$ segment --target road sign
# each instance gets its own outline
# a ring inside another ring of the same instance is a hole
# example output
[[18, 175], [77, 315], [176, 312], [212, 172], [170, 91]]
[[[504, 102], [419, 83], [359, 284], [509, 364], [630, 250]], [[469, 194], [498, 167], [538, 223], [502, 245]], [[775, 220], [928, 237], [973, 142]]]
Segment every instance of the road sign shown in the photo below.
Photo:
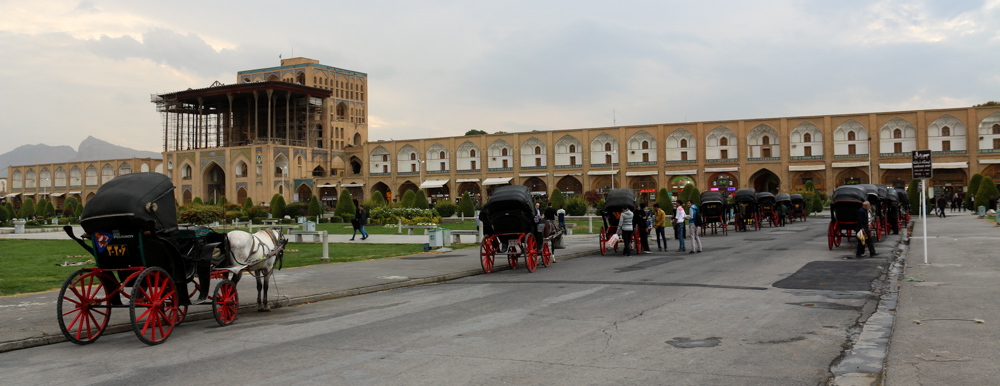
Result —
[[933, 178], [932, 159], [932, 155], [930, 150], [914, 150], [912, 153], [912, 179], [928, 179]]

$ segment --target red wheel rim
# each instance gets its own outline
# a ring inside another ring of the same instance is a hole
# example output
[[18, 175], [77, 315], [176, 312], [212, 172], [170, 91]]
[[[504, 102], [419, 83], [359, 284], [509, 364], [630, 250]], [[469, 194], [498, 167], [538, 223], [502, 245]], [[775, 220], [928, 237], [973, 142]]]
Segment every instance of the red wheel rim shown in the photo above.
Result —
[[606, 238], [605, 229], [602, 227], [599, 235], [600, 247], [601, 254], [604, 255], [606, 252]]
[[829, 249], [832, 250], [834, 246], [834, 237], [836, 237], [836, 227], [834, 222], [831, 222], [828, 233], [828, 241]]
[[[106, 328], [112, 310], [108, 306], [108, 298], [107, 289], [100, 279], [101, 273], [97, 271], [79, 270], [68, 278], [60, 292], [57, 308], [59, 324], [64, 335], [68, 340], [78, 344], [87, 344], [97, 340]], [[64, 310], [63, 303], [72, 305], [72, 309]]]
[[175, 325], [178, 314], [177, 293], [172, 280], [168, 274], [160, 268], [148, 268], [137, 280], [133, 290], [131, 309], [133, 331], [145, 343], [152, 345], [161, 343], [167, 339]]
[[213, 297], [213, 310], [216, 320], [220, 325], [225, 326], [230, 324], [237, 318], [239, 305], [237, 289], [235, 285], [230, 280], [225, 280], [219, 284]]
[[552, 257], [552, 251], [550, 247], [550, 243], [543, 241], [542, 262], [545, 267], [549, 267], [551, 263]]
[[525, 249], [524, 254], [525, 258], [526, 266], [529, 272], [534, 272], [537, 267], [537, 246], [535, 242], [535, 238], [533, 234], [528, 234], [525, 239], [524, 246], [525, 244]]
[[491, 238], [488, 238], [482, 242], [481, 249], [481, 263], [484, 273], [491, 273], [493, 269], [493, 259], [492, 248], [490, 244]]

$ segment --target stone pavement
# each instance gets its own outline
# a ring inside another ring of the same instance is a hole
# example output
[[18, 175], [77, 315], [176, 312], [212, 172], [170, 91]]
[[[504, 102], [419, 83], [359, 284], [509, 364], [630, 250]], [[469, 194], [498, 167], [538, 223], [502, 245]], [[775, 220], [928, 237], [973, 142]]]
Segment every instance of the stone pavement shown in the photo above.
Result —
[[[483, 273], [479, 258], [480, 248], [468, 248], [443, 253], [433, 252], [403, 257], [334, 264], [326, 264], [287, 269], [276, 272], [268, 295], [273, 306], [288, 306], [450, 280]], [[14, 296], [0, 297], [0, 352], [65, 341], [57, 321], [56, 310], [58, 290], [47, 292]], [[598, 241], [595, 235], [579, 234], [565, 237], [566, 248], [555, 250], [556, 261], [598, 253]], [[366, 240], [347, 241], [351, 235], [332, 235], [330, 248], [349, 248], [352, 243], [405, 243], [422, 244], [428, 242], [428, 235], [374, 235]], [[238, 286], [238, 292], [241, 296], [241, 314], [253, 312], [256, 295], [256, 284], [252, 278], [244, 277]], [[131, 332], [127, 309], [114, 309], [106, 333]], [[191, 306], [187, 321], [212, 319], [210, 305]], [[65, 232], [54, 232], [17, 235], [0, 235], [0, 238], [14, 238], [35, 239], [43, 238], [66, 239]], [[507, 269], [506, 258], [497, 257], [495, 270]], [[540, 264], [538, 270], [558, 269], [558, 263], [546, 268]]]

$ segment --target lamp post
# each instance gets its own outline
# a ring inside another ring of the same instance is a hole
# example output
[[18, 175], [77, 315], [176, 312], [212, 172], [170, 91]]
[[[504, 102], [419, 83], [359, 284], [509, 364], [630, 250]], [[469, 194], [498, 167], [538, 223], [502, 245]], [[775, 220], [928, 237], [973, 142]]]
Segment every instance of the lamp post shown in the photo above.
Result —
[[286, 164], [285, 166], [281, 166], [282, 173], [281, 176], [281, 187], [282, 193], [284, 193], [283, 189], [285, 185], [285, 177], [288, 173], [288, 168]]
[[418, 187], [422, 190], [424, 189], [419, 187], [422, 185], [424, 181], [423, 180], [422, 174], [423, 170], [423, 165], [425, 161], [419, 158], [419, 155], [416, 159], [417, 163], [417, 166], [419, 174], [419, 183]]
[[867, 150], [868, 156], [868, 164], [869, 184], [872, 184], [873, 178], [872, 173], [871, 150], [871, 137], [869, 133], [868, 138], [868, 152]]
[[609, 153], [612, 157], [611, 161], [609, 164], [610, 168], [612, 172], [611, 177], [611, 189], [614, 189], [614, 182], [615, 178], [614, 167], [614, 162], [617, 158], [617, 150], [613, 150]]

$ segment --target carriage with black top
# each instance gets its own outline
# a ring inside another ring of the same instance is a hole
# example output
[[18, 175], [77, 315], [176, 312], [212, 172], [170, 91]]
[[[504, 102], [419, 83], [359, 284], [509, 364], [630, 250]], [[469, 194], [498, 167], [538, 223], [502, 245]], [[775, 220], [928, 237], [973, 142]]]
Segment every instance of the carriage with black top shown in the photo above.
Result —
[[904, 189], [900, 188], [894, 188], [896, 193], [900, 209], [899, 218], [899, 228], [905, 228], [911, 219], [910, 213], [910, 205], [909, 198], [907, 193]]
[[778, 214], [776, 196], [770, 192], [758, 192], [755, 196], [761, 216], [761, 221], [767, 221], [771, 227], [778, 226]]
[[859, 185], [844, 185], [835, 189], [832, 196], [833, 203], [831, 205], [831, 220], [828, 231], [828, 245], [831, 250], [836, 246], [840, 246], [844, 238], [849, 239], [855, 235], [857, 225], [857, 217], [859, 209], [863, 207], [867, 192], [865, 188]]
[[492, 230], [492, 234], [485, 234], [481, 246], [481, 264], [485, 274], [493, 271], [497, 253], [506, 254], [510, 269], [518, 268], [518, 260], [523, 257], [525, 266], [529, 272], [534, 272], [540, 260], [546, 268], [551, 264], [553, 255], [553, 242], [562, 235], [560, 228], [549, 221], [539, 219], [537, 223], [533, 199], [528, 188], [522, 185], [508, 185], [496, 189], [483, 208], [487, 213], [486, 220], [490, 222], [487, 228]]
[[794, 218], [792, 215], [792, 205], [791, 198], [790, 194], [786, 193], [780, 193], [775, 196], [776, 204], [778, 209], [776, 210], [780, 219], [781, 215], [781, 211], [780, 208], [784, 208], [785, 215], [783, 220], [790, 223], [794, 222]]
[[702, 217], [702, 222], [701, 229], [703, 236], [707, 229], [711, 229], [713, 234], [717, 233], [719, 229], [726, 235], [728, 225], [726, 215], [725, 199], [721, 193], [717, 191], [706, 191], [701, 194], [700, 202], [701, 202], [697, 215]]
[[[607, 242], [614, 235], [618, 233], [621, 214], [627, 207], [635, 216], [634, 221], [640, 217], [638, 213], [639, 208], [635, 198], [635, 191], [630, 189], [612, 189], [608, 194], [605, 200], [605, 205], [602, 214], [603, 225], [599, 233], [600, 249], [603, 256], [607, 251]], [[640, 233], [638, 228], [644, 224], [633, 225], [634, 231], [632, 235], [632, 240], [631, 244], [635, 247], [637, 254], [642, 252]], [[614, 251], [618, 252], [618, 241], [613, 246]]]
[[[77, 238], [70, 226], [63, 227], [67, 234], [94, 256], [97, 267], [81, 269], [71, 274], [60, 290], [57, 303], [58, 321], [63, 334], [70, 341], [81, 345], [95, 342], [106, 329], [113, 309], [128, 308], [133, 333], [144, 343], [154, 345], [166, 340], [174, 328], [184, 320], [193, 295], [208, 285], [209, 278], [220, 279], [210, 300], [216, 321], [222, 325], [231, 324], [236, 317], [239, 306], [235, 283], [223, 277], [225, 270], [210, 269], [225, 254], [226, 236], [205, 227], [193, 226], [178, 226], [172, 183], [168, 177], [159, 173], [134, 173], [118, 177], [104, 184], [84, 208], [80, 222], [85, 233]], [[199, 270], [199, 281], [195, 283], [194, 278]], [[190, 282], [194, 289], [188, 292]]]
[[806, 221], [808, 212], [807, 206], [803, 196], [800, 194], [790, 194], [791, 206], [791, 217], [795, 219], [801, 219], [802, 221]]
[[759, 230], [761, 226], [761, 212], [757, 202], [755, 189], [749, 188], [745, 189], [738, 189], [734, 197], [735, 206], [735, 213], [736, 227], [737, 231], [745, 231], [749, 229]]
[[883, 201], [887, 200], [886, 196], [887, 192], [886, 190], [880, 190], [878, 186], [874, 184], [860, 184], [856, 185], [863, 188], [866, 193], [865, 199], [870, 203], [872, 213], [874, 214], [872, 227], [873, 232], [872, 237], [877, 241], [881, 240], [884, 230], [885, 219], [883, 209]]

